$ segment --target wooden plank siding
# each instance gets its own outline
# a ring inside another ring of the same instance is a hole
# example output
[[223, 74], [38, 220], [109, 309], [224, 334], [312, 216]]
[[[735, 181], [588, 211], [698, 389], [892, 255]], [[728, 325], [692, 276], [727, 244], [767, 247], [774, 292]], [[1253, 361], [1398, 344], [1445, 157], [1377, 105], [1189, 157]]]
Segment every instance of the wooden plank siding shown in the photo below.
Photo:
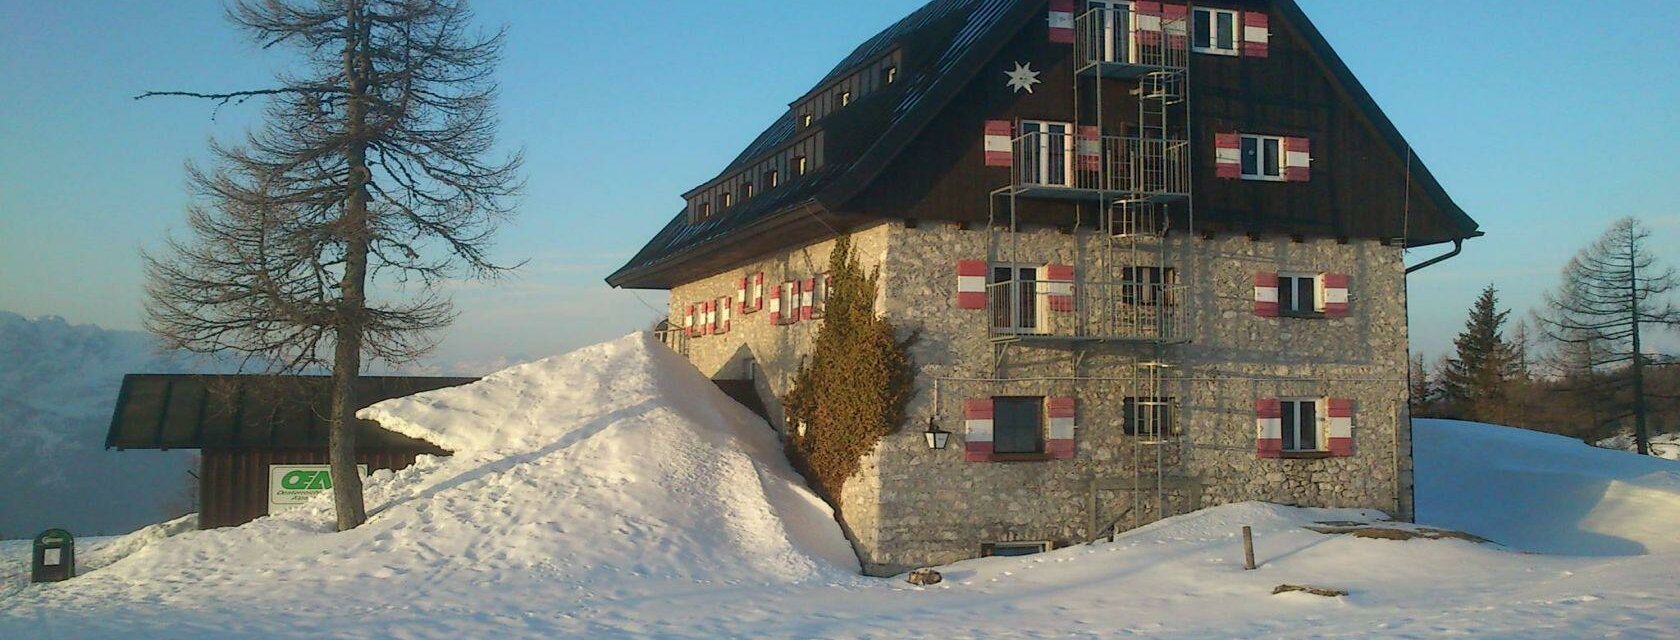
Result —
[[[326, 448], [240, 448], [236, 449], [206, 449], [202, 451], [199, 478], [199, 528], [208, 529], [240, 525], [267, 514], [269, 467], [276, 464], [328, 464], [328, 454]], [[420, 454], [449, 455], [440, 449], [429, 450], [407, 449], [357, 450], [357, 464], [367, 464], [371, 471], [383, 469], [398, 470], [411, 466]]]

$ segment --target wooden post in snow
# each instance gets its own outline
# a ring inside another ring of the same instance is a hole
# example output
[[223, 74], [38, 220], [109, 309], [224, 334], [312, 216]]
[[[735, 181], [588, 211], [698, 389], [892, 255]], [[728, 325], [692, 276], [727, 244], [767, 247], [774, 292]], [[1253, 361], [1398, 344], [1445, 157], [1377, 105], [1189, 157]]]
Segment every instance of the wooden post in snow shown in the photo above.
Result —
[[1245, 570], [1254, 570], [1256, 567], [1253, 543], [1252, 531], [1251, 527], [1246, 525], [1242, 527], [1242, 533], [1245, 561]]

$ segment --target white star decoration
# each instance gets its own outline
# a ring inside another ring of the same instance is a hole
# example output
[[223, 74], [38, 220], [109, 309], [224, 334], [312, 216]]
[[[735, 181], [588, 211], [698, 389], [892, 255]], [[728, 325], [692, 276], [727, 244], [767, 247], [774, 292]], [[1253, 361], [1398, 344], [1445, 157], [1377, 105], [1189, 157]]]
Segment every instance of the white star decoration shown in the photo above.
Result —
[[1007, 86], [1018, 93], [1024, 90], [1029, 94], [1033, 93], [1033, 85], [1043, 82], [1038, 79], [1039, 72], [1031, 70], [1031, 62], [1025, 64], [1016, 62], [1014, 70], [1005, 72], [1009, 79]]

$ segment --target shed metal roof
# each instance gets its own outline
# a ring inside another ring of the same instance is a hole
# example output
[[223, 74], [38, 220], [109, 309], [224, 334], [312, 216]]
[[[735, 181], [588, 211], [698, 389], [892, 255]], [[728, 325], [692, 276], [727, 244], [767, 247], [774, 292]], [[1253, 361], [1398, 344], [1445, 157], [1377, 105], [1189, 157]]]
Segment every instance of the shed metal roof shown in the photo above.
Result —
[[[123, 381], [106, 440], [106, 448], [131, 449], [274, 448], [314, 448], [328, 445], [328, 419], [331, 403], [330, 376], [128, 374]], [[360, 377], [357, 390], [357, 409], [385, 400], [475, 382], [475, 377], [398, 377]], [[358, 420], [356, 436], [358, 448], [436, 450], [434, 445], [379, 428], [375, 422]]]

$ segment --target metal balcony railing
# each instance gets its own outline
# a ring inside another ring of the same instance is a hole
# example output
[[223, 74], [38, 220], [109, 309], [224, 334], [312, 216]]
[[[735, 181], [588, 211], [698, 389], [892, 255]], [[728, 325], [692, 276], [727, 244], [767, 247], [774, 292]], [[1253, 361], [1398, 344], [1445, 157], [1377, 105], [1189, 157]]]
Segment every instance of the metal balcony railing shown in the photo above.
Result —
[[1181, 284], [1164, 284], [1152, 282], [1061, 283], [1045, 281], [1019, 281], [989, 284], [987, 289], [990, 314], [990, 336], [995, 341], [1035, 340], [1040, 341], [1139, 341], [1165, 343], [1185, 342], [1189, 338], [1187, 319], [1188, 286]]
[[1095, 7], [1075, 19], [1075, 67], [1082, 73], [1095, 72], [1106, 77], [1133, 77], [1152, 70], [1180, 70], [1188, 68], [1190, 58], [1188, 45], [1189, 23], [1187, 15], [1140, 14], [1126, 7]]
[[1080, 191], [1104, 199], [1124, 194], [1167, 198], [1188, 196], [1191, 188], [1191, 150], [1189, 141], [1181, 139], [1108, 136], [1083, 136], [1061, 131], [1032, 131], [1014, 138], [1014, 187], [1023, 193], [1055, 197], [1077, 197]]

